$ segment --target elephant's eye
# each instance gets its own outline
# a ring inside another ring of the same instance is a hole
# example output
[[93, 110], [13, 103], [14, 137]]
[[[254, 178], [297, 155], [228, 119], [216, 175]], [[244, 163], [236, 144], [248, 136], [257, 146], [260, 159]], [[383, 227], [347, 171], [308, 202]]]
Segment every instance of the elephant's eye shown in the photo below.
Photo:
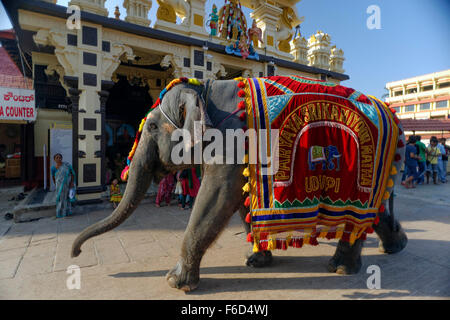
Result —
[[156, 124], [154, 123], [150, 123], [149, 125], [149, 129], [152, 130], [156, 130], [158, 128]]

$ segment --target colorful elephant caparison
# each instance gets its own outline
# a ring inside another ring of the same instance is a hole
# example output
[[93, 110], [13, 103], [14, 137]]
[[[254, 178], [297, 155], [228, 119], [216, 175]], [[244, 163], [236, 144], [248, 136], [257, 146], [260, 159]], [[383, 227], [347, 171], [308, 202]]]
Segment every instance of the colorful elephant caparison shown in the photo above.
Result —
[[[203, 132], [213, 127], [224, 134], [227, 129], [257, 129], [269, 124], [280, 128], [280, 168], [275, 175], [258, 175], [262, 166], [243, 162], [232, 164], [202, 163], [202, 181], [183, 240], [179, 261], [166, 277], [169, 286], [186, 291], [194, 290], [200, 281], [200, 264], [202, 257], [235, 212], [239, 212], [254, 249], [247, 256], [247, 266], [264, 267], [273, 261], [271, 250], [289, 247], [300, 247], [304, 244], [317, 245], [317, 238], [339, 239], [336, 251], [328, 264], [328, 271], [340, 274], [355, 274], [361, 269], [361, 252], [366, 233], [375, 231], [380, 239], [380, 251], [387, 253], [397, 253], [406, 246], [407, 236], [393, 214], [393, 187], [403, 159], [405, 138], [398, 120], [390, 109], [383, 104], [352, 89], [316, 80], [292, 76], [209, 81], [202, 83], [195, 79], [180, 78], [172, 81], [142, 121], [123, 176], [128, 181], [122, 201], [110, 216], [86, 228], [74, 241], [71, 254], [73, 258], [80, 254], [83, 243], [90, 238], [104, 233], [118, 226], [130, 216], [143, 198], [151, 182], [158, 182], [169, 173], [195, 166], [190, 164], [174, 164], [170, 153], [179, 142], [170, 140], [172, 133], [179, 128], [188, 130], [194, 138], [194, 122], [201, 122]], [[314, 146], [332, 146], [325, 167], [308, 168], [309, 147]], [[261, 215], [260, 210], [284, 211], [287, 223], [295, 227], [281, 230], [276, 215]], [[266, 113], [257, 109], [257, 101], [267, 103]], [[312, 226], [309, 230], [299, 220], [309, 221]], [[338, 160], [335, 170], [329, 170], [331, 162]], [[306, 181], [312, 182], [306, 192], [302, 183]], [[288, 153], [295, 153], [295, 158], [282, 158]], [[346, 194], [357, 195], [358, 199], [350, 199]], [[324, 102], [327, 92], [331, 92], [329, 100]], [[287, 231], [287, 237], [277, 237]], [[255, 90], [264, 85], [266, 90]], [[340, 223], [345, 224], [345, 229], [340, 229]], [[261, 92], [267, 95], [261, 100]], [[282, 115], [287, 109], [286, 115], [283, 121]], [[203, 149], [209, 144], [203, 141]], [[192, 139], [190, 147], [196, 142]]]

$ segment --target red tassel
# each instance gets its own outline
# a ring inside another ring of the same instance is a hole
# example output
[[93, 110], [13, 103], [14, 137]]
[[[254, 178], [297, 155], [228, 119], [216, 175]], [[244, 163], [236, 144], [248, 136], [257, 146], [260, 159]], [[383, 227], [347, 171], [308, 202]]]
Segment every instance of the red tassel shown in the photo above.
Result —
[[238, 96], [242, 98], [245, 97], [246, 94], [244, 90], [240, 90], [238, 93]]
[[369, 227], [366, 229], [366, 233], [369, 234], [373, 233], [374, 231], [375, 230], [371, 227]]
[[394, 122], [397, 124], [399, 124], [400, 120], [396, 117], [394, 117]]
[[253, 242], [253, 240], [252, 233], [248, 233], [247, 238], [247, 242]]
[[360, 238], [360, 239], [364, 241], [365, 239], [366, 241], [366, 232], [364, 231]]
[[[379, 209], [380, 214], [381, 213], [385, 212], [385, 208], [384, 204], [381, 204], [380, 208]], [[377, 217], [378, 219], [378, 216]]]
[[245, 121], [246, 119], [247, 114], [244, 112], [239, 115], [239, 119], [242, 121]]
[[400, 148], [404, 147], [404, 143], [403, 140], [399, 140], [398, 143], [397, 147]]
[[243, 126], [242, 128], [244, 132], [248, 130], [248, 127], [247, 126]]
[[246, 106], [246, 105], [245, 101], [240, 101], [237, 106], [238, 109], [240, 110], [244, 110]]
[[190, 80], [186, 77], [180, 77], [179, 79], [183, 82], [187, 82]]
[[395, 161], [400, 161], [402, 158], [400, 154], [395, 154], [395, 159], [394, 157]]
[[238, 87], [242, 89], [245, 88], [245, 83], [243, 82], [239, 82], [238, 85]]
[[316, 237], [312, 237], [314, 238], [310, 238], [310, 243], [309, 241], [310, 245], [316, 246], [319, 245], [319, 244]]
[[375, 225], [379, 225], [378, 224], [380, 220], [379, 216], [377, 214], [377, 217], [375, 219], [373, 224]]
[[400, 127], [399, 129], [399, 135], [402, 135], [403, 133], [402, 129]]
[[334, 239], [336, 236], [336, 232], [331, 232], [331, 231], [327, 233], [326, 238], [329, 240]]
[[390, 108], [390, 110], [394, 115], [396, 112], [396, 110], [394, 108]]
[[247, 213], [245, 220], [246, 223], [251, 223], [251, 217], [250, 213]]
[[249, 207], [250, 205], [250, 197], [248, 196], [245, 200], [244, 205], [245, 207]]

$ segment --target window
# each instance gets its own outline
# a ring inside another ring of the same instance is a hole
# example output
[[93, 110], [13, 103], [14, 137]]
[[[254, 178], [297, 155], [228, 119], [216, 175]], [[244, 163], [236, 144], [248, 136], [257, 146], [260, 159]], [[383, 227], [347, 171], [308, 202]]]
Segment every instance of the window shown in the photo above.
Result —
[[414, 112], [415, 110], [415, 105], [409, 105], [405, 106], [405, 112]]
[[444, 82], [446, 83], [442, 83], [437, 86], [441, 89], [442, 88], [450, 87], [450, 82]]
[[433, 85], [430, 85], [422, 87], [422, 91], [431, 91], [433, 89]]
[[408, 94], [417, 93], [417, 88], [410, 88], [412, 89], [407, 89], [406, 93]]
[[430, 103], [422, 103], [421, 105], [420, 103], [419, 110], [421, 111], [426, 110], [430, 110]]
[[400, 113], [400, 107], [394, 107], [393, 109], [398, 113], [399, 111]]
[[443, 108], [447, 108], [448, 106], [448, 101], [446, 100], [442, 101], [437, 101], [436, 104], [436, 109]]
[[402, 91], [394, 91], [394, 98], [395, 96], [399, 96], [403, 95], [403, 92]]

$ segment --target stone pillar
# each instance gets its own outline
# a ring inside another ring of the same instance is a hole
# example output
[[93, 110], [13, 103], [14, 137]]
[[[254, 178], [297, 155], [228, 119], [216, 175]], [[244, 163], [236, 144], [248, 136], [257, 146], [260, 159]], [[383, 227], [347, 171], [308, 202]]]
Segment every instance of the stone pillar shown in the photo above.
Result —
[[299, 36], [292, 40], [292, 48], [291, 53], [294, 57], [293, 61], [297, 63], [306, 65], [308, 64], [308, 60], [307, 55], [308, 54], [307, 41], [304, 37]]
[[336, 46], [333, 46], [331, 50], [330, 61], [330, 66], [329, 70], [332, 71], [339, 73], [344, 73], [343, 64], [344, 59], [345, 61], [343, 49], [340, 49], [336, 48]]
[[64, 84], [69, 88], [68, 93], [72, 101], [73, 151], [73, 166], [77, 175], [77, 190], [79, 202], [86, 203], [99, 201], [104, 188], [105, 144], [104, 140], [105, 112], [105, 105], [108, 94], [106, 90], [113, 84], [110, 82], [112, 74], [120, 63], [120, 56], [125, 53], [128, 59], [133, 59], [132, 50], [128, 47], [103, 38], [102, 27], [97, 25], [83, 23], [82, 29], [71, 31], [64, 28], [52, 30], [40, 29], [34, 37], [36, 44], [41, 45], [50, 45], [55, 47], [55, 54], [59, 63], [64, 69]]
[[270, 55], [275, 55], [279, 52], [277, 46], [278, 42], [276, 38], [277, 28], [277, 24], [280, 16], [282, 12], [282, 9], [276, 6], [272, 5], [268, 3], [260, 3], [259, 7], [257, 7], [251, 14], [250, 12], [250, 17], [255, 20], [258, 27], [262, 29], [263, 35], [263, 41], [266, 48], [266, 53]]
[[68, 3], [69, 7], [71, 5], [75, 5], [80, 7], [82, 11], [85, 11], [104, 16], [108, 16], [108, 11], [105, 7], [105, 4], [106, 0], [72, 0]]
[[328, 70], [329, 69], [330, 51], [330, 36], [322, 31], [318, 31], [315, 35], [311, 36], [308, 41], [308, 57], [309, 65], [315, 67]]
[[152, 0], [123, 0], [123, 7], [126, 9], [127, 15], [124, 20], [128, 22], [148, 27], [152, 21], [148, 19], [148, 13], [152, 6]]

